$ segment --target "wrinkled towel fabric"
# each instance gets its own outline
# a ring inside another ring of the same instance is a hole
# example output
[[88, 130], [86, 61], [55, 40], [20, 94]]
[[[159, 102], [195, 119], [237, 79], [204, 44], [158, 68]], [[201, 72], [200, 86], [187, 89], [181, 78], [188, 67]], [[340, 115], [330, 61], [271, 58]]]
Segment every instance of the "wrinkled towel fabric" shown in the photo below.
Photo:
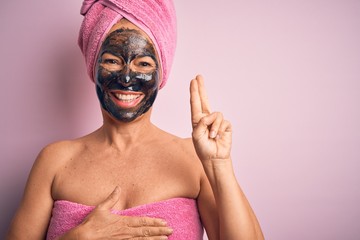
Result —
[[[127, 216], [142, 216], [160, 218], [165, 220], [169, 227], [173, 228], [173, 233], [169, 236], [169, 240], [203, 240], [203, 228], [200, 219], [196, 202], [194, 199], [182, 198], [173, 198], [170, 199], [143, 205], [119, 211], [113, 210], [112, 213]], [[54, 204], [50, 223], [47, 234], [47, 240], [52, 240], [62, 235], [66, 232], [80, 224], [84, 219], [94, 208], [93, 206], [89, 206], [64, 200], [57, 200]]]
[[88, 74], [93, 82], [94, 80], [94, 69], [98, 52], [105, 37], [112, 26], [121, 19], [125, 18], [140, 28], [149, 36], [156, 48], [161, 65], [161, 70], [162, 76], [160, 85], [160, 89], [165, 85], [169, 75], [175, 52], [177, 32], [176, 25], [176, 15], [173, 2], [172, 0], [91, 0], [84, 0], [82, 4], [81, 13], [84, 17], [79, 34], [78, 43], [84, 55]]

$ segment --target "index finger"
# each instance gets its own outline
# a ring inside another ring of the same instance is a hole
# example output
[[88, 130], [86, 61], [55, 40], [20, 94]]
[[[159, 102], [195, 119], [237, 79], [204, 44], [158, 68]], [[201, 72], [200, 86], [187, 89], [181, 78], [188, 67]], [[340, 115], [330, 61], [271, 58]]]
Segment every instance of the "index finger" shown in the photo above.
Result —
[[109, 210], [115, 206], [115, 205], [119, 200], [121, 192], [121, 189], [117, 186], [116, 186], [112, 193], [103, 201], [97, 205], [97, 208], [100, 209], [105, 210]]
[[198, 87], [198, 83], [196, 79], [193, 79], [190, 84], [190, 98], [191, 112], [192, 118], [199, 115], [200, 114], [202, 114], [202, 109], [200, 96]]
[[124, 216], [123, 216], [126, 220], [127, 226], [132, 227], [141, 227], [145, 226], [154, 227], [162, 227], [167, 226], [167, 222], [165, 220], [157, 218], [145, 217]]

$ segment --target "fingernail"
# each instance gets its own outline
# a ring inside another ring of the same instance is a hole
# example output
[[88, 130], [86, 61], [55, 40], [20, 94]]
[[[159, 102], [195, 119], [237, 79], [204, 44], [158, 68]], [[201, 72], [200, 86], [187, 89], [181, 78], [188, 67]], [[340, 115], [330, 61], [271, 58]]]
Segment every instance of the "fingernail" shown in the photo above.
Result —
[[166, 224], [167, 226], [167, 222], [165, 220], [161, 220], [161, 224], [165, 226]]
[[215, 138], [217, 136], [217, 132], [213, 130], [210, 132], [210, 138]]

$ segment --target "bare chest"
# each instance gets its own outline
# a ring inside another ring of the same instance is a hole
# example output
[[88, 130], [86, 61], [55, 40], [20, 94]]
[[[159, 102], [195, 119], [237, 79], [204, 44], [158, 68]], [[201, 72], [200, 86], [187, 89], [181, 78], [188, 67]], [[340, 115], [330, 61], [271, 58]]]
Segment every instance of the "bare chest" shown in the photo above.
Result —
[[81, 203], [87, 205], [96, 205], [103, 201], [114, 189], [118, 185], [121, 189], [121, 198], [115, 208], [120, 209], [128, 208], [148, 203], [176, 197], [181, 197], [196, 198], [200, 189], [200, 174], [196, 167], [192, 166], [190, 159], [182, 159], [182, 156], [148, 154], [150, 155], [133, 155], [133, 157], [104, 155], [85, 155], [69, 160], [57, 174], [53, 184], [52, 194], [55, 200], [61, 199]]

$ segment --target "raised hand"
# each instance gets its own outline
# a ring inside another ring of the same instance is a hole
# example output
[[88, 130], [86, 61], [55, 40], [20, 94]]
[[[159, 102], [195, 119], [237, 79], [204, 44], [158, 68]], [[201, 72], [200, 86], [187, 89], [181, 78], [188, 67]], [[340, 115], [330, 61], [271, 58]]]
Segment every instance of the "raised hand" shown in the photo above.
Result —
[[87, 216], [83, 222], [76, 228], [72, 234], [65, 234], [61, 239], [111, 239], [126, 239], [135, 240], [139, 239], [146, 240], [161, 240], [166, 239], [172, 233], [172, 229], [166, 226], [166, 222], [163, 220], [155, 218], [141, 217], [134, 217], [122, 216], [111, 213], [111, 209], [115, 206], [120, 197], [120, 190], [117, 186], [114, 191]]
[[202, 161], [213, 160], [230, 160], [230, 154], [232, 138], [232, 134], [231, 125], [228, 121], [224, 120], [222, 113], [218, 112], [211, 112], [207, 96], [204, 85], [203, 77], [198, 75], [196, 78], [191, 81], [190, 88], [191, 117], [193, 130], [192, 136], [194, 145], [198, 156]]

